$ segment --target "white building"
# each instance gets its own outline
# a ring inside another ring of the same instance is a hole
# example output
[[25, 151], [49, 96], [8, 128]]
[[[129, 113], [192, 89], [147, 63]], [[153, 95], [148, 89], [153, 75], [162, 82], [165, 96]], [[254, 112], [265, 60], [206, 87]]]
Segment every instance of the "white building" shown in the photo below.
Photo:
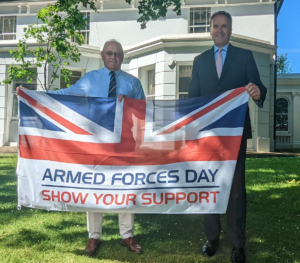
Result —
[[[170, 9], [165, 20], [153, 21], [148, 23], [146, 29], [140, 30], [140, 24], [136, 21], [138, 17], [137, 0], [133, 0], [131, 5], [126, 4], [124, 0], [101, 0], [96, 2], [98, 13], [82, 9], [82, 13], [86, 11], [90, 21], [89, 27], [85, 30], [86, 44], [80, 48], [82, 55], [81, 62], [70, 64], [73, 71], [73, 82], [80, 78], [84, 73], [102, 67], [103, 63], [100, 56], [101, 47], [109, 39], [117, 39], [124, 46], [125, 56], [122, 69], [141, 79], [147, 99], [177, 99], [186, 98], [188, 90], [192, 67], [194, 57], [212, 47], [213, 42], [209, 34], [209, 19], [211, 14], [220, 10], [225, 10], [233, 16], [233, 34], [230, 41], [235, 46], [248, 49], [252, 51], [257, 64], [262, 81], [268, 90], [264, 108], [260, 109], [254, 105], [253, 101], [249, 101], [253, 135], [253, 139], [248, 141], [248, 150], [257, 151], [274, 151], [274, 93], [276, 82], [275, 66], [276, 40], [276, 18], [284, 0], [186, 0], [182, 6], [182, 15], [177, 17]], [[27, 1], [15, 0], [0, 3], [0, 64], [0, 81], [5, 79], [7, 65], [13, 63], [8, 51], [15, 48], [23, 33], [23, 27], [36, 21], [36, 10], [46, 6], [50, 1], [31, 0]], [[15, 82], [11, 85], [0, 85], [0, 146], [17, 144], [17, 126], [18, 120], [17, 101], [14, 88], [22, 83]], [[63, 79], [56, 82], [57, 86], [64, 87]], [[40, 85], [34, 84], [29, 86], [23, 85], [38, 90]], [[43, 80], [43, 75], [38, 71], [39, 78]]]
[[276, 149], [296, 148], [300, 149], [300, 74], [279, 74], [277, 77], [277, 98], [276, 116], [277, 120], [276, 125]]

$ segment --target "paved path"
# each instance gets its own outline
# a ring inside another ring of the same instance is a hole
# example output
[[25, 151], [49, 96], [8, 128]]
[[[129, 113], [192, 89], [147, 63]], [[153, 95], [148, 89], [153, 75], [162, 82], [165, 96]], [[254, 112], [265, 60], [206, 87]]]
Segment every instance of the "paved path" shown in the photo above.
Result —
[[[247, 155], [247, 157], [259, 158], [278, 157], [291, 157], [296, 156], [300, 157], [300, 152], [298, 153], [279, 152], [249, 152], [248, 150]], [[18, 152], [17, 147], [15, 146], [2, 146], [4, 147], [0, 147], [0, 154], [4, 153], [17, 154]]]
[[0, 154], [3, 153], [17, 154], [18, 153], [18, 149], [17, 146], [2, 146], [4, 147], [0, 147]]

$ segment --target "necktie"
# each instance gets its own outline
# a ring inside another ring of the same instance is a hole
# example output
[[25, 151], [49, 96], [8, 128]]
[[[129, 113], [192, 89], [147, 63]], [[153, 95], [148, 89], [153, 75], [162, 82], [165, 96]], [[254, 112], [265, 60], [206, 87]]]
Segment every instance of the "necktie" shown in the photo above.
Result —
[[111, 75], [109, 86], [109, 90], [108, 97], [116, 97], [116, 82], [115, 73], [116, 72], [112, 71], [108, 74]]
[[219, 79], [220, 79], [221, 74], [223, 65], [223, 60], [221, 52], [222, 50], [220, 47], [218, 53], [216, 60], [216, 67]]

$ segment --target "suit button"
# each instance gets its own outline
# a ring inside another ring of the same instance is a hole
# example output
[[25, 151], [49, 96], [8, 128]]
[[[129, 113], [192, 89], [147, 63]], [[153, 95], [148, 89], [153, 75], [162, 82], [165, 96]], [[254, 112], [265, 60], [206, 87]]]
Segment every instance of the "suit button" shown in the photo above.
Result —
[[221, 86], [218, 86], [217, 89], [220, 90], [221, 88]]

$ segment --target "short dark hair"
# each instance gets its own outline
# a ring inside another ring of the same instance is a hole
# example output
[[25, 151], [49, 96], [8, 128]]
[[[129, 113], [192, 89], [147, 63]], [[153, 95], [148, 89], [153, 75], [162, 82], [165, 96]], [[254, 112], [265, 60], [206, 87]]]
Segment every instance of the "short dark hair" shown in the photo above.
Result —
[[211, 23], [214, 17], [216, 17], [218, 15], [223, 15], [227, 17], [229, 23], [232, 25], [232, 18], [230, 14], [228, 12], [224, 11], [218, 11], [216, 12], [211, 16], [210, 21], [210, 26], [211, 24]]

